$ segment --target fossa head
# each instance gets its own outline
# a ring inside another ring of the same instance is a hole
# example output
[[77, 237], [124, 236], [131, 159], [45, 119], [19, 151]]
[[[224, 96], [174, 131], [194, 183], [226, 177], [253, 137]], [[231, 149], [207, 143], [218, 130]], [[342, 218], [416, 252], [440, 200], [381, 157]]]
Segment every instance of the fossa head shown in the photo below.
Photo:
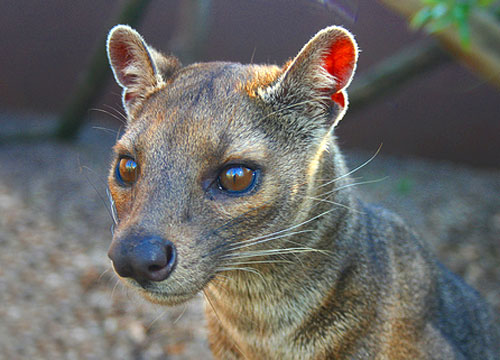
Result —
[[128, 26], [118, 25], [110, 31], [107, 46], [108, 56], [117, 82], [123, 89], [123, 103], [128, 119], [125, 132], [115, 146], [115, 156], [109, 176], [109, 185], [118, 220], [109, 254], [117, 274], [151, 301], [166, 304], [175, 304], [191, 298], [221, 272], [231, 273], [230, 269], [244, 266], [245, 262], [266, 258], [266, 251], [289, 247], [286, 237], [275, 235], [272, 242], [269, 236], [296, 225], [307, 211], [311, 186], [314, 182], [322, 154], [327, 150], [332, 130], [345, 113], [348, 101], [345, 90], [351, 80], [357, 62], [357, 46], [351, 34], [341, 27], [329, 27], [319, 32], [299, 53], [295, 58], [282, 67], [266, 65], [244, 65], [233, 63], [202, 63], [183, 67], [175, 57], [163, 55], [146, 44], [142, 37]]

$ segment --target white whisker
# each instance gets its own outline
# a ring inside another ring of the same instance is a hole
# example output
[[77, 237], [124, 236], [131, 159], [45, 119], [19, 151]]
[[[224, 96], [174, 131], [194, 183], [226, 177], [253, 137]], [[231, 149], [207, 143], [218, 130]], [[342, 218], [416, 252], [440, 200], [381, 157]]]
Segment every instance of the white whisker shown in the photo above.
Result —
[[262, 256], [273, 255], [281, 255], [294, 253], [311, 252], [328, 253], [324, 250], [315, 249], [308, 247], [298, 247], [296, 248], [272, 249], [251, 251], [238, 253], [228, 254], [222, 257], [224, 259], [240, 259], [256, 257]]
[[110, 133], [114, 135], [116, 135], [117, 131], [118, 130], [115, 130], [103, 127], [97, 126], [92, 126], [92, 129], [98, 130], [102, 130], [102, 131]]
[[146, 330], [150, 330], [154, 323], [155, 323], [164, 316], [169, 311], [165, 310], [164, 310], [144, 328], [146, 328]]
[[[281, 234], [295, 229], [299, 227], [309, 223], [337, 209], [333, 208], [319, 214], [309, 219], [298, 224], [292, 226], [288, 228], [266, 235], [247, 240], [245, 240], [235, 244], [235, 245], [239, 245], [259, 240], [268, 238], [269, 237]], [[309, 231], [309, 232], [314, 230], [306, 230]]]
[[108, 188], [106, 188], [106, 194], [108, 197], [110, 204], [110, 211], [112, 218], [113, 221], [115, 225], [118, 224], [118, 218], [117, 216], [115, 203]]
[[308, 196], [308, 199], [309, 198], [316, 201], [329, 203], [330, 204], [345, 208], [354, 212], [361, 213], [363, 213], [362, 212], [354, 208], [341, 203], [336, 202], [325, 198], [319, 198], [311, 196]]
[[354, 169], [332, 180], [317, 187], [318, 189], [325, 186], [329, 185], [335, 182], [352, 174], [356, 172], [368, 164], [375, 159], [375, 158], [379, 153], [382, 147], [382, 143], [372, 157], [371, 157], [366, 161]]
[[334, 189], [324, 193], [317, 195], [320, 196], [325, 196], [330, 195], [341, 190], [355, 186], [359, 185], [363, 185], [368, 184], [377, 183], [385, 180], [388, 179], [388, 176], [384, 177], [379, 179], [371, 180], [360, 182], [348, 184]]
[[108, 115], [112, 117], [121, 123], [125, 123], [123, 119], [116, 115], [106, 110], [95, 108], [91, 108], [90, 111], [95, 111], [103, 113]]
[[264, 278], [260, 272], [256, 269], [249, 267], [235, 267], [228, 266], [224, 267], [219, 267], [218, 266], [217, 271], [233, 271], [237, 270], [242, 271], [246, 271], [254, 274], [259, 276], [262, 280], [263, 281], [265, 281]]
[[[262, 239], [262, 237], [260, 237], [235, 243], [230, 246], [229, 249], [231, 251], [237, 250], [246, 247], [252, 246], [274, 240], [303, 233], [309, 232], [313, 232], [313, 230], [300, 230], [302, 231], [293, 232], [289, 233]], [[266, 236], [271, 236], [275, 234], [273, 233]]]
[[177, 323], [185, 313], [187, 309], [188, 305], [187, 307], [187, 304], [184, 304], [184, 308], [180, 315], [173, 321], [174, 326]]
[[288, 260], [257, 260], [253, 261], [249, 260], [251, 261], [232, 262], [227, 264], [229, 266], [238, 266], [245, 265], [260, 264], [264, 264], [283, 263], [294, 263]]
[[108, 109], [112, 110], [118, 114], [125, 122], [128, 121], [127, 115], [123, 112], [118, 109], [117, 108], [107, 104], [103, 104], [103, 106], [108, 108]]

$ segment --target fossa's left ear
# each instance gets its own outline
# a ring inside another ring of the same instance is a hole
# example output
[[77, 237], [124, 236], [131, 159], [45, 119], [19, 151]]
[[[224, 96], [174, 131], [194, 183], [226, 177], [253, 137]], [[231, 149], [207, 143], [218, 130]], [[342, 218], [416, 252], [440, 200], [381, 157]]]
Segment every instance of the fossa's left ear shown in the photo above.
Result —
[[258, 93], [264, 101], [282, 104], [292, 110], [301, 111], [315, 119], [319, 116], [325, 118], [328, 126], [334, 126], [341, 120], [346, 111], [348, 103], [347, 94], [345, 90], [350, 83], [356, 67], [358, 52], [356, 43], [351, 33], [341, 27], [331, 26], [320, 31], [308, 42], [294, 59], [285, 67], [284, 71], [277, 81], [269, 86], [259, 89]]

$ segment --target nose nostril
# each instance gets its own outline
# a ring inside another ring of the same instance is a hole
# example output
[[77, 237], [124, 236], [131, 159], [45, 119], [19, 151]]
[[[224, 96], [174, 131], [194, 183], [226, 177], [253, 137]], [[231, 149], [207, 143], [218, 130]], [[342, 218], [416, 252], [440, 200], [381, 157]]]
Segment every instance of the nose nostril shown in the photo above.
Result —
[[[125, 238], [122, 242], [118, 242], [110, 248], [109, 256], [113, 262], [116, 272], [123, 277], [129, 277], [134, 279], [141, 283], [148, 281], [162, 281], [168, 278], [174, 269], [176, 262], [176, 249], [173, 243], [160, 237], [153, 236], [141, 238]], [[133, 243], [133, 247], [129, 244]]]
[[147, 278], [152, 281], [162, 281], [168, 278], [173, 270], [176, 262], [176, 253], [175, 246], [170, 241], [166, 240], [163, 245], [163, 252], [162, 257], [158, 258], [156, 262], [151, 264], [147, 267]]
[[164, 268], [166, 267], [164, 266], [156, 265], [152, 265], [148, 267], [148, 271], [152, 273], [157, 272], [163, 269]]
[[166, 253], [167, 265], [165, 266], [172, 266], [174, 265], [176, 256], [174, 246], [172, 243], [168, 242], [166, 245]]

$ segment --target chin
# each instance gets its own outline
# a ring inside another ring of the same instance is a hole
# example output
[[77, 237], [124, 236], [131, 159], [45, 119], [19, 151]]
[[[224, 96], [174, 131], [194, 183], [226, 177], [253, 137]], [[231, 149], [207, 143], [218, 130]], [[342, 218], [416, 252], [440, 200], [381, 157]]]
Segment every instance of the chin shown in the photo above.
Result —
[[173, 306], [182, 304], [193, 298], [197, 294], [184, 295], [172, 294], [147, 291], [149, 290], [140, 289], [139, 291], [142, 296], [147, 300], [155, 304], [167, 306]]
[[169, 306], [173, 306], [181, 304], [186, 302], [194, 297], [198, 292], [178, 294], [172, 291], [161, 289], [156, 285], [151, 284], [144, 286], [138, 283], [137, 281], [130, 279], [121, 278], [126, 285], [132, 289], [137, 292], [144, 298], [150, 302], [155, 304]]

